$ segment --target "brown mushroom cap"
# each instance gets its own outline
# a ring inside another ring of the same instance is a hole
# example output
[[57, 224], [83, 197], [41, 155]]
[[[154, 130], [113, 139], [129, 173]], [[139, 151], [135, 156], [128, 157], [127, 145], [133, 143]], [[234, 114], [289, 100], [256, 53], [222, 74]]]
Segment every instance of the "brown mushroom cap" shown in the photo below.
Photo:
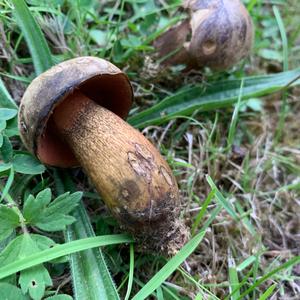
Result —
[[248, 55], [252, 47], [253, 37], [253, 27], [251, 18], [243, 3], [239, 0], [188, 0], [185, 4], [190, 11], [191, 19], [190, 23], [192, 34], [191, 40], [187, 47], [193, 64], [200, 66], [208, 66], [214, 69], [226, 69], [232, 66]]
[[22, 140], [28, 150], [39, 158], [43, 163], [54, 166], [65, 167], [69, 167], [79, 165], [69, 146], [58, 136], [54, 123], [51, 116], [60, 103], [70, 95], [74, 89], [78, 89], [88, 97], [97, 103], [113, 112], [122, 118], [126, 118], [133, 100], [133, 93], [131, 85], [128, 78], [122, 71], [112, 64], [105, 60], [93, 57], [80, 57], [63, 62], [53, 67], [36, 78], [32, 82], [27, 89], [21, 101], [19, 113], [19, 127]]
[[242, 59], [248, 56], [251, 50], [253, 42], [253, 24], [249, 14], [241, 0], [184, 0], [184, 7], [189, 13], [189, 18], [178, 25], [169, 29], [154, 42], [154, 47], [157, 49], [159, 57], [165, 57], [164, 65], [185, 64], [190, 68], [201, 68], [206, 66], [216, 70], [225, 70], [232, 67]]

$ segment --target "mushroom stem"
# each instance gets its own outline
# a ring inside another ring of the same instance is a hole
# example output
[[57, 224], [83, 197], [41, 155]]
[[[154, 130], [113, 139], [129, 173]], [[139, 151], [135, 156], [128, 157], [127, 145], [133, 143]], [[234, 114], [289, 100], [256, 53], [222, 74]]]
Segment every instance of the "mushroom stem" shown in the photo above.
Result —
[[60, 136], [67, 142], [79, 162], [91, 179], [99, 193], [113, 214], [120, 222], [125, 227], [144, 243], [145, 248], [149, 249], [149, 245], [155, 251], [159, 250], [171, 254], [180, 248], [186, 240], [187, 235], [185, 228], [178, 220], [180, 204], [177, 184], [167, 163], [151, 143], [139, 132], [115, 114], [93, 102], [78, 90], [76, 90], [62, 102], [54, 112], [53, 119]]

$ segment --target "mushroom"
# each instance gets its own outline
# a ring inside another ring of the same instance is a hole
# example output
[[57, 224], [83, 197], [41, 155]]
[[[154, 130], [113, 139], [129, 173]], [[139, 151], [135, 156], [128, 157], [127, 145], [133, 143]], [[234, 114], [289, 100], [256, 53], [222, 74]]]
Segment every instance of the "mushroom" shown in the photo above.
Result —
[[63, 62], [53, 67], [33, 80], [27, 89], [21, 101], [19, 113], [19, 127], [22, 140], [27, 149], [47, 165], [65, 168], [81, 165], [95, 186], [97, 190], [112, 213], [120, 223], [124, 227], [136, 237], [144, 249], [173, 254], [186, 242], [187, 234], [186, 228], [179, 219], [180, 205], [177, 183], [167, 163], [151, 143], [139, 132], [123, 120], [127, 115], [133, 100], [133, 93], [131, 85], [126, 75], [114, 65], [105, 60], [93, 57], [80, 57]]
[[189, 18], [178, 25], [169, 29], [154, 42], [154, 46], [157, 50], [159, 57], [165, 57], [164, 64], [172, 65], [177, 64], [185, 64], [189, 68], [200, 68], [206, 66], [216, 70], [224, 70], [231, 67], [247, 56], [248, 56], [252, 47], [253, 37], [253, 26], [251, 18], [243, 3], [239, 0], [184, 0], [184, 7], [189, 13]]

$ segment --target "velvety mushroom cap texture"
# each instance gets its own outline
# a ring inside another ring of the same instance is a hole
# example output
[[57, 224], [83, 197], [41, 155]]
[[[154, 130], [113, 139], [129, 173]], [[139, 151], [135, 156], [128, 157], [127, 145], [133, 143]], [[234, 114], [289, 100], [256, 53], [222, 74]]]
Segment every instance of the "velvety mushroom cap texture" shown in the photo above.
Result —
[[32, 82], [27, 89], [21, 101], [19, 113], [19, 127], [22, 140], [28, 150], [38, 157], [44, 164], [61, 167], [70, 167], [79, 165], [69, 146], [58, 136], [52, 117], [54, 111], [75, 89], [78, 89], [90, 99], [113, 112], [122, 118], [126, 118], [133, 100], [133, 93], [131, 85], [127, 77], [122, 71], [112, 64], [105, 60], [93, 57], [80, 57], [63, 62], [53, 67], [36, 78]]

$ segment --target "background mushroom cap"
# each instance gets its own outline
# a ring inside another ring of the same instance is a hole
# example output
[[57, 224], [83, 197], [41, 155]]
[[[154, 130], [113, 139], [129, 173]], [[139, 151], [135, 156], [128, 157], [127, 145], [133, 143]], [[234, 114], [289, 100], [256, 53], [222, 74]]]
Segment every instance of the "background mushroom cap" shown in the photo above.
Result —
[[191, 0], [185, 2], [185, 7], [189, 9], [191, 18], [190, 24], [192, 33], [192, 37], [190, 42], [186, 46], [190, 55], [191, 63], [198, 66], [208, 66], [214, 69], [226, 69], [232, 66], [248, 55], [252, 47], [253, 39], [253, 26], [251, 18], [243, 3], [239, 0]]
[[68, 145], [60, 139], [58, 135], [51, 117], [55, 108], [65, 99], [71, 94], [74, 89], [78, 89], [91, 99], [100, 105], [108, 109], [121, 117], [126, 118], [133, 100], [133, 93], [131, 85], [126, 75], [114, 65], [103, 59], [92, 57], [79, 57], [58, 64], [34, 79], [27, 89], [21, 101], [19, 112], [19, 128], [22, 140], [25, 145], [30, 152], [38, 157], [43, 163], [54, 166], [65, 167], [69, 167], [78, 165], [77, 161]]
[[188, 11], [189, 17], [176, 26], [171, 28], [154, 41], [154, 46], [157, 50], [159, 57], [165, 58], [163, 64], [167, 65], [184, 64], [189, 68], [196, 68], [209, 67], [215, 70], [225, 70], [231, 67], [250, 54], [253, 42], [253, 26], [251, 18], [246, 8], [240, 0], [185, 0], [182, 6]]

